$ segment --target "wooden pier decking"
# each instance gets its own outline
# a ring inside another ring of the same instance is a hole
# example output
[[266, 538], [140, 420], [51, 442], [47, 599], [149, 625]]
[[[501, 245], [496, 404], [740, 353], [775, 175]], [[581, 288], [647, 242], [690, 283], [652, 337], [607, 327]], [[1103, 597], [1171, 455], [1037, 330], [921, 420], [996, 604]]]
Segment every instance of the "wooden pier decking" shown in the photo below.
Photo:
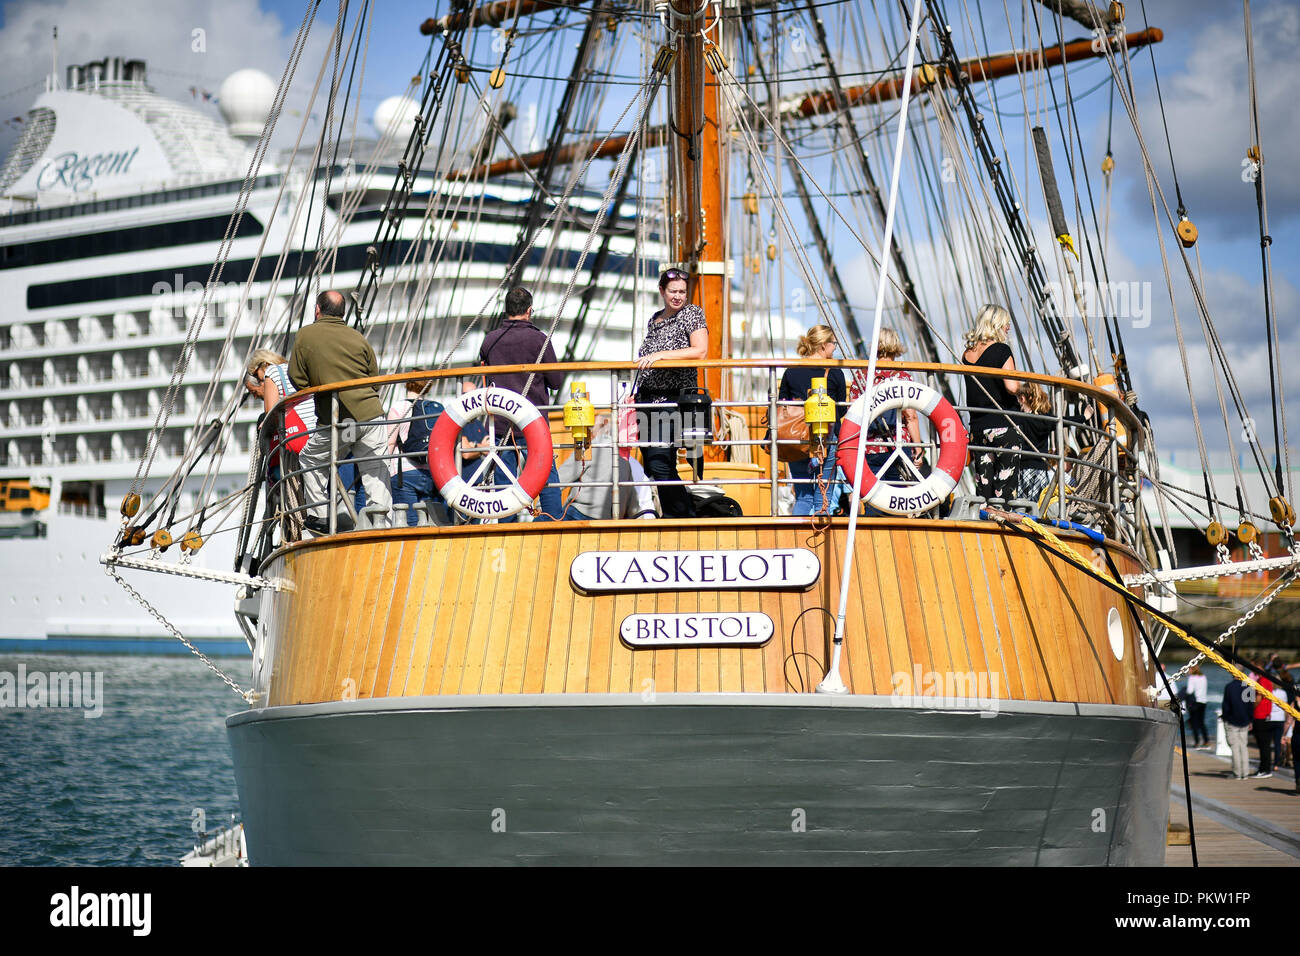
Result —
[[[1300, 866], [1300, 795], [1296, 794], [1292, 769], [1275, 770], [1271, 778], [1237, 780], [1231, 776], [1231, 762], [1210, 752], [1193, 750], [1187, 755], [1199, 866]], [[1181, 754], [1176, 751], [1171, 782], [1170, 824], [1187, 826]], [[1190, 845], [1167, 846], [1166, 867], [1189, 867], [1193, 864]], [[1251, 769], [1257, 765], [1252, 748]]]

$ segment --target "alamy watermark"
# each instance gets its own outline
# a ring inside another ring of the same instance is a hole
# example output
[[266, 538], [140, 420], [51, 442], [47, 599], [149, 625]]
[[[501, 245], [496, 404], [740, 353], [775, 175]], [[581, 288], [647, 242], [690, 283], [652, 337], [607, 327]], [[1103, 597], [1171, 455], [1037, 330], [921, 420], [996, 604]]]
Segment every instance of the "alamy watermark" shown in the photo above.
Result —
[[937, 708], [964, 710], [979, 710], [981, 717], [995, 717], [999, 708], [1000, 674], [996, 672], [924, 671], [918, 662], [911, 672], [895, 672], [891, 677], [892, 692], [891, 703], [898, 707]]
[[[184, 273], [176, 273], [168, 279], [160, 279], [151, 286], [151, 294], [155, 296], [172, 296], [180, 300], [177, 304], [196, 304], [201, 301], [208, 287], [206, 283], [193, 279], [186, 281]], [[212, 283], [212, 300], [238, 298], [242, 293], [245, 283], [237, 281]]]
[[103, 713], [103, 672], [28, 671], [26, 664], [19, 664], [16, 672], [0, 671], [0, 709], [28, 709], [61, 708], [82, 709], [86, 719], [101, 717]]
[[110, 927], [129, 928], [134, 936], [148, 936], [151, 931], [151, 892], [82, 892], [78, 885], [72, 885], [68, 892], [51, 895], [49, 923], [53, 927], [69, 928], [88, 927]]
[[1147, 328], [1151, 322], [1152, 283], [1143, 281], [1096, 282], [1085, 280], [1079, 283], [1077, 297], [1073, 287], [1057, 282], [1048, 282], [1046, 288], [1058, 312], [1063, 315], [1071, 314], [1077, 306], [1081, 308], [1086, 319], [1093, 320], [1108, 317], [1129, 321], [1134, 329]]

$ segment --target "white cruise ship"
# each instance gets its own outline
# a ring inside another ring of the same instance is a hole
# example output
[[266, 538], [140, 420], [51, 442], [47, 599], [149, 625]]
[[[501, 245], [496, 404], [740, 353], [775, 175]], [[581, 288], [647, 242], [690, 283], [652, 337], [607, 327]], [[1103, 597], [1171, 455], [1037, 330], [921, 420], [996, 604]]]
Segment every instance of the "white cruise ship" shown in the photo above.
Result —
[[[218, 97], [225, 124], [150, 90], [144, 61], [111, 58], [68, 68], [61, 82], [52, 78], [25, 118], [23, 134], [0, 171], [0, 370], [0, 570], [9, 586], [0, 629], [0, 650], [185, 651], [158, 619], [131, 600], [98, 563], [120, 524], [119, 503], [130, 489], [242, 188], [276, 90], [273, 80], [253, 70], [239, 71], [224, 82]], [[326, 164], [262, 163], [156, 453], [151, 475], [171, 475], [196, 425], [215, 417], [236, 388], [260, 317], [263, 344], [284, 353], [319, 287], [357, 288], [417, 105], [393, 96], [374, 115], [381, 140], [353, 143], [353, 157]], [[367, 331], [386, 371], [441, 362], [496, 290], [533, 197], [526, 183], [492, 180], [469, 186], [418, 176]], [[567, 321], [554, 338], [562, 359], [628, 358], [638, 309], [649, 304], [654, 282], [632, 275], [635, 206], [621, 206], [585, 322], [584, 341], [598, 341], [595, 351], [567, 352]], [[235, 592], [179, 577], [147, 591], [164, 618], [207, 653], [248, 653], [230, 610]], [[234, 438], [209, 480], [217, 498], [244, 487], [257, 408], [249, 401], [236, 412]], [[433, 263], [401, 264], [398, 257], [420, 228], [445, 231], [442, 257]], [[234, 532], [210, 534], [193, 565], [228, 572], [234, 561]], [[571, 227], [552, 244], [551, 261], [576, 260], [587, 230]], [[313, 252], [321, 235], [337, 254], [320, 279], [313, 276]], [[452, 364], [473, 362], [482, 325], [452, 354]], [[562, 287], [539, 286], [539, 315], [560, 302]], [[311, 191], [311, 212], [297, 220], [290, 215], [303, 191]], [[469, 215], [424, 216], [439, 203], [471, 210]], [[228, 343], [231, 321], [245, 295], [245, 322]], [[414, 308], [424, 312], [412, 335], [405, 320]], [[146, 503], [163, 479], [154, 477], [141, 491]], [[582, 196], [577, 206], [594, 211], [601, 198]], [[643, 260], [654, 263], [653, 247], [642, 247]], [[147, 571], [123, 572], [137, 583]]]

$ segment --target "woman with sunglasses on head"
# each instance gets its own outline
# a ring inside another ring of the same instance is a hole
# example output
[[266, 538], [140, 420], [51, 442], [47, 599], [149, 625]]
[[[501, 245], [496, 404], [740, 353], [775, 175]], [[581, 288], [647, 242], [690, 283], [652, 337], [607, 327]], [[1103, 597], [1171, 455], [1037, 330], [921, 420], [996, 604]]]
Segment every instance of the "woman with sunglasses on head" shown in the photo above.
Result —
[[[656, 362], [671, 360], [703, 360], [708, 353], [708, 335], [705, 315], [699, 306], [687, 303], [688, 277], [684, 271], [669, 269], [660, 276], [659, 287], [663, 308], [651, 316], [645, 338], [637, 352], [636, 403], [667, 403], [672, 409], [648, 415], [650, 428], [640, 436], [643, 441], [670, 441], [682, 432], [677, 402], [681, 391], [698, 387], [697, 371], [693, 368], [651, 369]], [[658, 483], [679, 482], [676, 448], [671, 444], [667, 447], [642, 447], [642, 458], [649, 478]], [[695, 511], [691, 495], [683, 485], [661, 484], [659, 494], [664, 517], [695, 517]]]
[[[297, 454], [306, 443], [310, 433], [317, 425], [314, 402], [302, 401], [285, 410], [283, 429], [272, 438], [267, 456], [268, 476], [272, 482], [278, 482], [283, 474], [295, 471], [298, 467]], [[297, 392], [288, 374], [288, 359], [269, 349], [256, 349], [250, 358], [246, 370], [244, 385], [248, 392], [263, 400], [263, 417], [283, 398]], [[285, 540], [296, 540], [300, 537], [302, 514], [286, 515], [284, 530]], [[283, 485], [285, 509], [294, 509], [300, 502], [296, 479]]]
[[[257, 349], [251, 356], [246, 369], [244, 384], [247, 391], [263, 400], [264, 413], [270, 412], [281, 399], [298, 391], [288, 375], [288, 360], [270, 349]], [[309, 432], [317, 426], [313, 402], [303, 401], [286, 411], [286, 430], [289, 447], [295, 452], [301, 449]]]

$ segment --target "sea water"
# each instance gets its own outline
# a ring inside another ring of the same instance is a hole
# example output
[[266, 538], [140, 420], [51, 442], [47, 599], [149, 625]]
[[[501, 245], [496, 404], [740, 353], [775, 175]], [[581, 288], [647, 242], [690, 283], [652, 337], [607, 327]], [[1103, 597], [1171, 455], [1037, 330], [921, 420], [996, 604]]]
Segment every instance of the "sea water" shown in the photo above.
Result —
[[[0, 654], [0, 865], [68, 866], [175, 865], [193, 846], [199, 829], [211, 835], [227, 826], [239, 809], [231, 756], [224, 725], [226, 716], [247, 709], [239, 696], [194, 656]], [[237, 658], [218, 662], [237, 682], [247, 686], [248, 660]]]

